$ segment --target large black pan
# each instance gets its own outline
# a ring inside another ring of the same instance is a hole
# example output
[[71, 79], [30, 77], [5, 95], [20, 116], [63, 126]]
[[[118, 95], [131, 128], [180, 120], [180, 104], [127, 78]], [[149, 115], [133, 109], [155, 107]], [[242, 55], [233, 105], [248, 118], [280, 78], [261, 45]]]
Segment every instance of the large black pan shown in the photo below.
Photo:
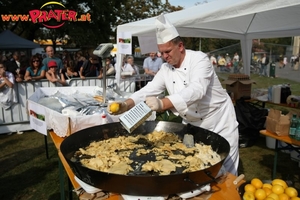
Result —
[[184, 125], [180, 123], [168, 122], [147, 121], [136, 129], [131, 135], [136, 135], [141, 134], [145, 135], [155, 130], [159, 131], [161, 130], [173, 133], [180, 136], [182, 139], [185, 133], [193, 134], [195, 142], [203, 142], [204, 144], [211, 145], [214, 151], [221, 155], [222, 160], [218, 163], [203, 170], [186, 173], [176, 173], [168, 175], [124, 175], [114, 174], [93, 170], [82, 166], [80, 162], [72, 162], [74, 154], [80, 148], [88, 146], [93, 141], [98, 141], [122, 135], [129, 135], [129, 134], [120, 123], [112, 123], [88, 128], [74, 133], [66, 138], [61, 144], [60, 149], [70, 166], [76, 176], [83, 181], [95, 187], [100, 188], [105, 191], [131, 195], [150, 196], [157, 196], [187, 192], [195, 189], [202, 185], [215, 181], [214, 177], [216, 176], [229, 152], [230, 148], [229, 144], [224, 138], [217, 134], [207, 130], [197, 127]]

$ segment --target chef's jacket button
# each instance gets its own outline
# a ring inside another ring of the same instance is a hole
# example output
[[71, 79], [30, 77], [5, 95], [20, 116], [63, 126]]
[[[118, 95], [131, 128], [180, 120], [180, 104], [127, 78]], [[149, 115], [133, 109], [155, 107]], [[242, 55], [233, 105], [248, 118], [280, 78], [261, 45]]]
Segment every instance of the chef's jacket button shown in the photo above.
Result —
[[183, 69], [186, 70], [186, 68]]
[[175, 81], [172, 82], [175, 83]]

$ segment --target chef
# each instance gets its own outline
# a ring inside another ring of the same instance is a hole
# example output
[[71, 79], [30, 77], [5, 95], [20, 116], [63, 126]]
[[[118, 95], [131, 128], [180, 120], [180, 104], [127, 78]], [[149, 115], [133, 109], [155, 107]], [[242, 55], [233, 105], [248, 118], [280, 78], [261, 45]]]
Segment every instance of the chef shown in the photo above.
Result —
[[[237, 176], [239, 159], [238, 138], [239, 140], [238, 124], [232, 102], [226, 91], [222, 86], [209, 59], [205, 53], [198, 51], [187, 50], [184, 45], [175, 27], [162, 14], [156, 18], [156, 36], [159, 51], [166, 62], [162, 64], [161, 68], [156, 75], [153, 80], [140, 90], [136, 92], [123, 102], [119, 102], [119, 111], [112, 113], [108, 104], [108, 111], [113, 114], [120, 114], [130, 109], [141, 101], [145, 101], [148, 106], [154, 111], [160, 112], [170, 110], [176, 115], [182, 117], [184, 125], [188, 123], [214, 132], [224, 137], [230, 143], [230, 152], [223, 165], [225, 170]], [[166, 88], [169, 94], [164, 98], [160, 99], [156, 97], [165, 91]]]

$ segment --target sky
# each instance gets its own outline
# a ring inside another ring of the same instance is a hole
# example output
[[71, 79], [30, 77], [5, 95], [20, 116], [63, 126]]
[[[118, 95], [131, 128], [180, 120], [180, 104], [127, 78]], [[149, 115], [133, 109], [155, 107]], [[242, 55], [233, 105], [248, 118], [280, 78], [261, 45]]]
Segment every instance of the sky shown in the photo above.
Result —
[[[180, 6], [184, 7], [184, 9], [194, 6], [195, 6], [196, 3], [200, 2], [204, 2], [205, 0], [169, 0], [169, 3], [174, 6]], [[206, 0], [207, 2], [214, 1], [212, 0]]]

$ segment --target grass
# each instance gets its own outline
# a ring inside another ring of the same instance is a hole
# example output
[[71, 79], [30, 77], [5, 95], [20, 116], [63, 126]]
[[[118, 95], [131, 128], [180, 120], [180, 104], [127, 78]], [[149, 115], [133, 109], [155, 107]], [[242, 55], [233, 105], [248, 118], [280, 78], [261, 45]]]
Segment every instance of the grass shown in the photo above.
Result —
[[[28, 131], [21, 135], [16, 134], [8, 135], [0, 135], [0, 198], [4, 200], [55, 200], [60, 199], [59, 184], [58, 157], [57, 152], [50, 138], [48, 137], [49, 159], [46, 158], [44, 142], [44, 136], [34, 131]], [[240, 148], [240, 159], [239, 174], [245, 174], [246, 181], [256, 177], [264, 180], [271, 180], [274, 155], [274, 150], [266, 147], [265, 137], [261, 136], [257, 141], [254, 146], [245, 148]], [[277, 177], [287, 180], [292, 180], [300, 193], [300, 187], [299, 181], [300, 171], [297, 162], [291, 160], [289, 154], [279, 152], [277, 172]], [[264, 78], [254, 75], [251, 77], [256, 83], [252, 88], [266, 88], [273, 84], [278, 84], [284, 82], [290, 82], [293, 94], [300, 94], [300, 83], [295, 82], [288, 80]], [[228, 78], [226, 74], [220, 74], [220, 80]], [[179, 120], [171, 115], [173, 121]], [[73, 199], [78, 199], [74, 193]], [[65, 182], [67, 182], [67, 177], [65, 174]], [[67, 185], [65, 189], [67, 192]]]

